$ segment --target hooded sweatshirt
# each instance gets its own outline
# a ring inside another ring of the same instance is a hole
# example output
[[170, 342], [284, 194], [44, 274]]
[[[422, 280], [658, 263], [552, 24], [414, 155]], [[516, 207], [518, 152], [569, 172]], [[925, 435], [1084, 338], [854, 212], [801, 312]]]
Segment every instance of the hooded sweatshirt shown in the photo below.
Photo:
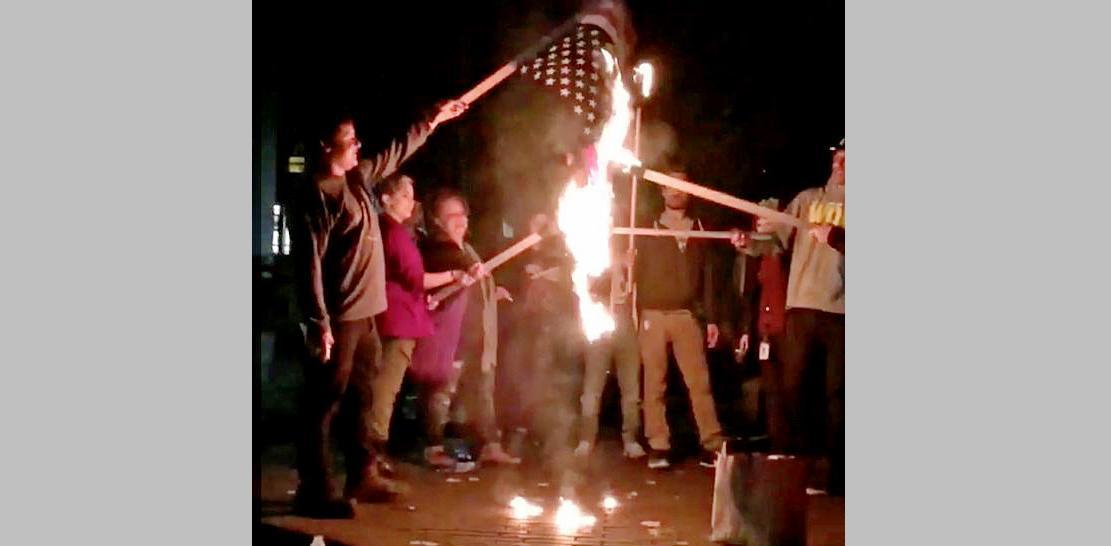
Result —
[[[793, 237], [793, 247], [786, 300], [787, 308], [811, 309], [839, 314], [845, 314], [845, 255], [829, 245], [815, 240], [806, 233], [795, 233], [794, 226], [785, 226], [775, 234], [783, 248], [790, 248]], [[844, 196], [844, 186], [831, 181], [823, 187], [807, 189], [797, 195], [786, 208], [786, 213], [817, 225], [829, 224], [843, 229], [845, 225]]]
[[[643, 237], [636, 240], [638, 257], [634, 264], [634, 276], [637, 287], [637, 306], [643, 310], [689, 310], [697, 317], [709, 324], [717, 323], [717, 294], [714, 284], [714, 273], [709, 248], [704, 239], [687, 239], [671, 237]], [[701, 220], [693, 219], [691, 230], [703, 230]], [[668, 228], [658, 219], [652, 226], [657, 229]]]

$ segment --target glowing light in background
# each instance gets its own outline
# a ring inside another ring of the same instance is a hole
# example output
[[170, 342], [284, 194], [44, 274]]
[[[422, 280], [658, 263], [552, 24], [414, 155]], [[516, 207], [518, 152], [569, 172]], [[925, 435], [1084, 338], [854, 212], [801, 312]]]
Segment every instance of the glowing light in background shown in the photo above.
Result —
[[619, 505], [617, 499], [612, 496], [608, 495], [603, 498], [602, 505], [605, 510], [611, 512], [615, 510]]

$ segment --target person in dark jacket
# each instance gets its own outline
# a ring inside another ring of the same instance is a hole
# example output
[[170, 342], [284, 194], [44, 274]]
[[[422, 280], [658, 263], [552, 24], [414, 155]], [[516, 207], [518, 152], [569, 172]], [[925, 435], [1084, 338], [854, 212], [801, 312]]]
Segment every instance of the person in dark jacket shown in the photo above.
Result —
[[583, 458], [592, 451], [598, 432], [600, 407], [605, 386], [611, 370], [615, 372], [620, 393], [622, 420], [621, 436], [624, 456], [631, 459], [643, 458], [646, 454], [637, 438], [640, 431], [640, 353], [632, 310], [632, 292], [626, 277], [629, 256], [623, 248], [627, 248], [618, 237], [613, 239], [611, 249], [615, 265], [592, 283], [591, 291], [597, 301], [607, 304], [614, 312], [615, 330], [586, 346], [579, 433], [579, 443], [574, 454]]
[[[710, 384], [705, 348], [714, 348], [718, 342], [717, 307], [712, 268], [707, 258], [703, 240], [680, 237], [643, 237], [637, 239], [637, 251], [634, 269], [640, 320], [639, 344], [644, 368], [644, 411], [645, 431], [650, 447], [648, 466], [653, 469], [670, 467], [670, 434], [666, 416], [665, 399], [668, 343], [672, 345], [678, 365], [687, 386], [704, 453], [699, 463], [713, 467], [716, 452], [723, 440]], [[665, 209], [655, 223], [656, 228], [679, 230], [702, 230], [702, 221], [689, 215], [690, 195], [668, 187], [662, 187]], [[671, 176], [682, 179], [687, 178], [683, 172], [672, 172]]]
[[[398, 490], [381, 472], [378, 455], [384, 446], [376, 446], [369, 430], [372, 379], [380, 352], [380, 343], [373, 317], [387, 308], [382, 240], [371, 193], [375, 184], [392, 173], [422, 145], [436, 126], [461, 114], [466, 108], [462, 102], [450, 101], [410, 127], [405, 137], [393, 141], [379, 154], [359, 161], [360, 144], [353, 121], [347, 117], [326, 125], [320, 133], [322, 162], [298, 207], [292, 226], [292, 253], [297, 266], [301, 307], [308, 323], [304, 326], [310, 357], [306, 363], [302, 411], [303, 424], [298, 453], [299, 484], [293, 509], [303, 516], [328, 518], [353, 518], [352, 500], [379, 501], [392, 498]], [[333, 420], [344, 400], [352, 402], [357, 412], [355, 436], [349, 443], [344, 501], [336, 494], [330, 474], [331, 453], [327, 442]]]
[[578, 303], [571, 278], [574, 261], [554, 221], [548, 214], [536, 214], [530, 220], [530, 232], [544, 235], [544, 239], [523, 255], [526, 278], [523, 299], [525, 331], [518, 333], [527, 347], [516, 364], [528, 375], [523, 387], [524, 413], [531, 435], [540, 442], [542, 463], [547, 474], [558, 483], [562, 492], [575, 484], [578, 478], [571, 470], [572, 443], [578, 414], [578, 398], [582, 391], [583, 358], [586, 341], [579, 317]]
[[[737, 251], [734, 269], [734, 284], [739, 292], [740, 299], [736, 355], [739, 362], [751, 362], [753, 356], [758, 363], [765, 410], [765, 425], [773, 450], [784, 451], [789, 448], [781, 388], [782, 353], [784, 346], [787, 274], [783, 261], [783, 253], [777, 244], [765, 236], [758, 239], [746, 232], [735, 231], [732, 242]], [[770, 208], [777, 208], [777, 201], [773, 199], [759, 203]]]
[[[500, 464], [518, 464], [520, 460], [506, 453], [500, 442], [500, 432], [494, 406], [496, 339], [485, 339], [486, 334], [496, 336], [497, 319], [496, 306], [499, 290], [481, 268], [481, 258], [465, 239], [469, 225], [467, 204], [462, 195], [450, 190], [440, 190], [430, 202], [432, 232], [421, 248], [429, 270], [434, 271], [465, 267], [473, 272], [477, 282], [462, 292], [454, 294], [436, 306], [432, 313], [437, 324], [435, 336], [420, 341], [414, 354], [415, 377], [421, 385], [427, 414], [428, 447], [425, 452], [426, 461], [434, 466], [463, 469], [444, 448], [444, 430], [450, 420], [461, 426], [472, 414], [483, 443], [478, 462]], [[464, 342], [464, 328], [474, 328], [479, 341], [477, 351], [472, 343]], [[472, 311], [470, 325], [466, 321], [468, 311]]]

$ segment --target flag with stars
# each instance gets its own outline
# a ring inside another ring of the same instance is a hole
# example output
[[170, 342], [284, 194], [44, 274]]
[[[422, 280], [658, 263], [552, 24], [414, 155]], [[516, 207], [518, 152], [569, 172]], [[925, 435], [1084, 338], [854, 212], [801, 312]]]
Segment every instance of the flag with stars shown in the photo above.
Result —
[[555, 40], [533, 59], [521, 61], [518, 71], [520, 77], [532, 82], [558, 98], [557, 102], [566, 107], [581, 124], [581, 137], [584, 141], [593, 142], [599, 137], [603, 126], [610, 116], [612, 106], [610, 92], [613, 79], [620, 76], [611, 70], [602, 54], [603, 47], [613, 52], [614, 41], [602, 27], [592, 24], [579, 24], [569, 33]]

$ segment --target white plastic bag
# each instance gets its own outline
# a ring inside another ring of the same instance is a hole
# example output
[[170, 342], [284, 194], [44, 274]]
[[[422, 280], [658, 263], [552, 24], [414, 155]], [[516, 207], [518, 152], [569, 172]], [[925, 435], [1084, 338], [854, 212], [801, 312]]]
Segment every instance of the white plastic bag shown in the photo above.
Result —
[[806, 488], [807, 465], [802, 459], [791, 456], [754, 453], [730, 453], [724, 444], [716, 464], [711, 521], [710, 541], [749, 546], [806, 546], [807, 501]]

